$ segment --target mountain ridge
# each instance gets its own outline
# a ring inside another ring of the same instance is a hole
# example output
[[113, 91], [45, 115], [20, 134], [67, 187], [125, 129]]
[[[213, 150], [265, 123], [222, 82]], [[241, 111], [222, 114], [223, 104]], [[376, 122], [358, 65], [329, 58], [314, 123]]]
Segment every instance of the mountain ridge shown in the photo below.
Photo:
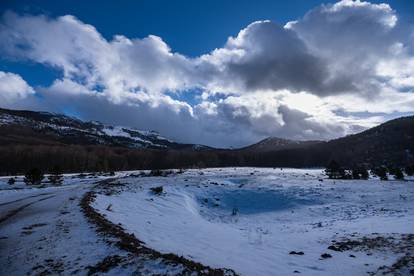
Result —
[[[24, 143], [26, 137], [30, 133], [34, 136], [43, 136], [46, 143], [80, 144], [89, 145], [97, 144], [111, 146], [117, 146], [131, 148], [173, 149], [196, 149], [200, 150], [209, 148], [207, 146], [178, 143], [164, 137], [155, 131], [145, 131], [130, 127], [105, 125], [97, 121], [84, 121], [80, 119], [57, 113], [29, 111], [27, 110], [12, 110], [0, 108], [0, 132], [1, 136], [0, 141], [4, 143], [7, 141], [16, 143], [20, 141]], [[6, 139], [12, 134], [12, 139]]]
[[410, 116], [394, 119], [362, 132], [327, 141], [297, 141], [274, 137], [270, 137], [243, 148], [235, 149], [219, 149], [193, 144], [181, 144], [167, 139], [154, 132], [116, 126], [106, 126], [98, 122], [86, 122], [60, 114], [26, 111], [10, 111], [0, 108], [0, 174], [10, 174], [23, 173], [34, 167], [38, 167], [46, 171], [58, 164], [66, 172], [150, 169], [219, 167], [234, 166], [282, 167], [322, 167], [335, 160], [345, 167], [361, 166], [372, 167], [383, 165], [390, 166], [403, 166], [414, 163], [414, 116]]
[[303, 140], [305, 141], [275, 137], [271, 136], [273, 137], [268, 137], [258, 142], [239, 149], [239, 150], [258, 151], [268, 151], [275, 150], [290, 149], [307, 146], [315, 144], [324, 142], [325, 141], [317, 140]]

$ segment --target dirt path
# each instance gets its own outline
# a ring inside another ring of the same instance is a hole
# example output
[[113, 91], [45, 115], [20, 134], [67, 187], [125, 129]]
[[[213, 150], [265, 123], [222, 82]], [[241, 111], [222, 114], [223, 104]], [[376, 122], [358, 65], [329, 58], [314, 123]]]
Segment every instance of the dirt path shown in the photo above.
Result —
[[59, 274], [68, 275], [72, 274], [82, 275], [100, 274], [104, 271], [110, 275], [180, 275], [183, 270], [182, 265], [175, 263], [165, 263], [163, 258], [155, 258], [146, 254], [133, 254], [116, 246], [118, 242], [116, 238], [97, 232], [96, 225], [89, 223], [81, 210], [80, 204], [81, 200], [97, 183], [89, 183], [56, 188], [34, 189], [18, 191], [13, 196], [13, 200], [0, 202], [0, 275], [54, 275]]
[[[0, 217], [0, 223], [2, 223], [8, 219], [12, 218], [18, 214], [18, 213], [32, 205], [38, 202], [50, 199], [56, 196], [52, 195], [39, 199], [38, 199], [22, 205], [18, 207], [7, 212], [7, 214], [2, 217]], [[14, 202], [10, 202], [13, 203], [18, 202], [16, 201]], [[1, 213], [4, 213], [2, 210]], [[23, 200], [25, 199], [20, 199]]]
[[84, 275], [89, 273], [91, 267], [109, 256], [121, 254], [119, 250], [110, 246], [100, 238], [90, 226], [80, 211], [78, 204], [82, 195], [90, 189], [91, 185], [75, 185], [73, 186], [48, 189], [33, 189], [33, 191], [25, 191], [20, 198], [0, 204], [0, 275], [20, 275], [57, 274], [61, 273], [68, 274], [72, 273]]
[[45, 195], [49, 195], [52, 193], [39, 193], [41, 194], [30, 195], [32, 196], [27, 196], [20, 198], [16, 200], [11, 201], [2, 203], [0, 203], [0, 207], [3, 206], [11, 204], [18, 202], [23, 201], [27, 199], [33, 198]]

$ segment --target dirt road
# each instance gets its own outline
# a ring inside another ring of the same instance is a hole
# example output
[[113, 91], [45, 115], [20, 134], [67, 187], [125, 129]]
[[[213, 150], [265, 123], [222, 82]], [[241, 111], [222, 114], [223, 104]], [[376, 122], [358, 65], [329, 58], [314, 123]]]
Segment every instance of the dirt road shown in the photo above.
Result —
[[78, 205], [80, 197], [92, 186], [83, 184], [57, 188], [35, 189], [26, 190], [13, 195], [13, 200], [4, 200], [0, 204], [0, 275], [47, 274], [65, 273], [87, 274], [89, 267], [94, 265], [109, 255], [120, 254], [119, 250], [106, 244], [94, 231], [83, 216]]

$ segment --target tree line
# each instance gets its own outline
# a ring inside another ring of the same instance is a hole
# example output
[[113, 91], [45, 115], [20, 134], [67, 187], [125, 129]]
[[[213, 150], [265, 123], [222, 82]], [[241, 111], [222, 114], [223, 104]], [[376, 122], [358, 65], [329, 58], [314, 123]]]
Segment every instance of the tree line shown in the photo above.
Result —
[[[333, 158], [341, 164], [338, 174], [340, 178], [349, 178], [349, 171], [354, 179], [366, 177], [362, 168], [368, 168], [381, 175], [381, 168], [384, 163], [388, 173], [400, 174], [395, 168], [403, 168], [413, 162], [407, 162], [402, 158], [388, 158], [386, 163], [383, 159], [370, 157], [366, 159], [361, 158], [361, 154], [357, 154], [358, 158], [346, 155], [342, 156], [330, 148], [316, 147], [263, 152], [236, 150], [167, 150], [133, 149], [95, 145], [88, 146], [80, 145], [9, 145], [0, 147], [0, 175], [22, 175], [35, 168], [45, 173], [51, 173], [54, 167], [58, 167], [62, 173], [81, 172], [106, 172], [123, 170], [199, 168], [210, 167], [244, 166], [267, 167], [325, 167]], [[357, 167], [353, 164], [365, 164]], [[343, 173], [341, 168], [347, 168]]]
[[[359, 165], [354, 166], [350, 168], [346, 168], [342, 166], [334, 160], [333, 160], [326, 166], [325, 173], [330, 179], [369, 179], [369, 171], [365, 166]], [[407, 176], [414, 176], [414, 164], [410, 164], [402, 168], [395, 166], [377, 166], [370, 169], [371, 175], [376, 176], [382, 180], [388, 180], [388, 175], [394, 176], [394, 179], [400, 180], [404, 179], [404, 171]]]

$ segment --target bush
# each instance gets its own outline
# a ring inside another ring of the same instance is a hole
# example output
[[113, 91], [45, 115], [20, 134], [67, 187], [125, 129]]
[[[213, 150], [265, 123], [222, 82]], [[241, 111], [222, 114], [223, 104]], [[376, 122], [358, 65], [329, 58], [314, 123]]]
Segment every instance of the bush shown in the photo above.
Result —
[[58, 166], [54, 166], [52, 170], [50, 171], [50, 175], [48, 177], [49, 180], [52, 185], [56, 185], [57, 186], [62, 184], [63, 180], [63, 175], [62, 175], [59, 167]]
[[365, 180], [369, 178], [369, 174], [367, 170], [363, 167], [356, 167], [352, 169], [352, 178], [355, 179], [361, 179]]
[[34, 168], [30, 170], [25, 174], [24, 181], [26, 184], [27, 185], [40, 185], [42, 180], [43, 180], [44, 176], [43, 172], [39, 169], [38, 168]]
[[372, 174], [373, 174], [377, 176], [382, 180], [388, 180], [387, 171], [387, 169], [385, 167], [381, 166], [382, 167], [378, 167], [371, 170]]
[[156, 176], [160, 177], [158, 176], [167, 177], [169, 175], [175, 173], [171, 170], [151, 170], [148, 176]]
[[325, 170], [325, 174], [331, 179], [344, 179], [345, 177], [345, 171], [336, 161], [332, 160], [328, 165]]
[[405, 173], [409, 176], [410, 176], [414, 175], [414, 164], [410, 165], [407, 165], [405, 168]]
[[16, 181], [14, 177], [12, 177], [8, 180], [8, 184], [11, 185], [15, 184]]
[[163, 176], [163, 172], [160, 170], [151, 170], [149, 174], [151, 176]]
[[157, 195], [161, 195], [163, 191], [163, 186], [159, 186], [157, 187], [153, 187], [149, 189], [153, 192], [153, 193]]
[[404, 175], [401, 169], [399, 168], [393, 168], [389, 170], [391, 172], [389, 173], [393, 175], [395, 179], [400, 180], [404, 179]]

